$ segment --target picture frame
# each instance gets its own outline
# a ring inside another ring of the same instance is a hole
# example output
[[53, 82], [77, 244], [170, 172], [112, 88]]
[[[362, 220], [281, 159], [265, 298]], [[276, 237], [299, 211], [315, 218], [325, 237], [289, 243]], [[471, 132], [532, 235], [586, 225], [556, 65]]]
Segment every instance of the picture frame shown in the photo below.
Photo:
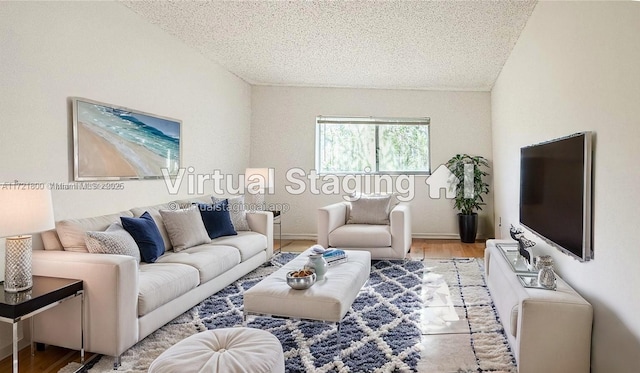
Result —
[[78, 97], [72, 97], [73, 147], [74, 181], [119, 180], [161, 179], [167, 176], [177, 176], [181, 163], [181, 134], [182, 124], [180, 120], [148, 113], [137, 110]]

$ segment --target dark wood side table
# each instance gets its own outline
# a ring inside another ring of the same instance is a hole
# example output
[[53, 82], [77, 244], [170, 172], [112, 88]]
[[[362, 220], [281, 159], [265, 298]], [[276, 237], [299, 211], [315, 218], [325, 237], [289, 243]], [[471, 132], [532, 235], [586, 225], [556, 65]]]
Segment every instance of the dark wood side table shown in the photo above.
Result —
[[33, 276], [33, 285], [32, 289], [16, 293], [11, 293], [4, 291], [4, 283], [0, 284], [0, 321], [12, 323], [13, 331], [13, 372], [18, 373], [18, 322], [31, 317], [31, 349], [32, 355], [34, 354], [33, 341], [33, 316], [57, 305], [69, 299], [79, 296], [81, 297], [81, 352], [81, 364], [84, 363], [84, 293], [82, 280], [67, 279], [38, 276]]

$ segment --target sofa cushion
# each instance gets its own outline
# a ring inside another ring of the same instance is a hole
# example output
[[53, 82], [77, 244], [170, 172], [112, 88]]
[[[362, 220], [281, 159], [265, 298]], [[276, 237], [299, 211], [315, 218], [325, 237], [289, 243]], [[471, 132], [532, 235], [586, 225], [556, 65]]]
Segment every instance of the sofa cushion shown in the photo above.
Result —
[[90, 231], [86, 232], [86, 242], [87, 248], [90, 253], [109, 254], [113, 254], [133, 256], [137, 260], [138, 264], [141, 260], [140, 252], [138, 246], [132, 236], [125, 230], [121, 224], [116, 222], [110, 225], [106, 231]]
[[206, 204], [198, 203], [198, 206], [203, 223], [210, 238], [212, 239], [224, 236], [237, 235], [232, 223], [228, 209], [228, 200], [224, 200], [214, 204]]
[[63, 251], [64, 249], [61, 242], [55, 229], [45, 231], [41, 232], [41, 236], [44, 246], [44, 250], [59, 251]]
[[241, 257], [241, 261], [244, 261], [252, 257], [267, 247], [267, 241], [266, 236], [256, 232], [246, 231], [239, 231], [237, 236], [226, 236], [217, 238], [212, 240], [212, 244], [219, 245], [231, 246], [239, 250]]
[[162, 263], [144, 264], [140, 264], [139, 274], [138, 316], [142, 316], [171, 301], [197, 287], [199, 283], [199, 272], [193, 267], [188, 265], [173, 263]]
[[179, 253], [168, 252], [158, 259], [157, 263], [177, 263], [191, 266], [198, 270], [200, 283], [206, 282], [214, 278], [231, 269], [240, 263], [241, 259], [239, 250], [233, 247], [219, 245], [205, 244], [180, 251]]
[[195, 205], [185, 209], [167, 210], [159, 210], [169, 237], [175, 252], [183, 250], [187, 248], [210, 242], [210, 240], [198, 208]]
[[369, 196], [362, 195], [358, 198], [351, 201], [347, 223], [348, 224], [389, 224], [389, 210], [391, 195]]
[[88, 252], [86, 245], [85, 239], [87, 231], [105, 231], [113, 222], [119, 222], [121, 216], [132, 217], [132, 213], [128, 211], [118, 213], [94, 217], [77, 219], [67, 219], [56, 222], [56, 231], [59, 239], [65, 251]]
[[376, 247], [387, 247], [391, 246], [391, 240], [390, 225], [348, 224], [339, 227], [330, 233], [328, 240], [331, 247], [357, 248]]
[[155, 222], [151, 217], [149, 213], [146, 212], [138, 218], [130, 217], [121, 217], [121, 221], [123, 226], [131, 235], [137, 244], [139, 248], [143, 262], [152, 263], [156, 261], [156, 259], [164, 253], [164, 244], [163, 239]]
[[148, 212], [155, 222], [161, 235], [163, 239], [165, 252], [172, 249], [171, 242], [163, 221], [159, 211], [162, 210], [173, 210], [178, 208], [176, 202], [167, 203], [143, 207], [132, 208], [130, 211], [135, 217], [140, 217], [143, 213]]

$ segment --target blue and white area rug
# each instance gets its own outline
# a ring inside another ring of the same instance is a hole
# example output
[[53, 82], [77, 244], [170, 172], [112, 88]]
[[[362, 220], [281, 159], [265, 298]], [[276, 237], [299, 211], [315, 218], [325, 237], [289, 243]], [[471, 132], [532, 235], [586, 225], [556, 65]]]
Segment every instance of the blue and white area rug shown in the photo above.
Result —
[[[431, 260], [372, 261], [371, 278], [361, 291], [341, 325], [341, 346], [337, 345], [336, 324], [258, 317], [252, 317], [247, 326], [269, 331], [282, 342], [287, 372], [516, 372], [514, 361], [484, 281], [481, 261], [474, 259]], [[188, 336], [205, 330], [242, 325], [243, 292], [277, 269], [277, 266], [293, 258], [296, 254], [284, 253], [274, 257], [273, 266], [259, 268], [209, 298], [152, 334], [123, 354], [121, 372], [146, 372], [151, 362], [166, 349]], [[104, 357], [88, 371], [92, 373], [113, 371], [111, 358]], [[429, 355], [430, 343], [438, 345], [438, 353]], [[449, 333], [459, 334], [452, 346]], [[70, 364], [61, 373], [72, 371], [74, 366]], [[467, 356], [456, 356], [461, 351], [467, 351]], [[426, 343], [424, 338], [435, 338]]]
[[501, 323], [494, 306], [484, 279], [483, 259], [463, 258], [465, 259], [426, 259], [422, 287], [424, 306], [421, 311], [421, 325], [423, 344], [418, 370], [420, 372], [517, 372], [516, 365]]

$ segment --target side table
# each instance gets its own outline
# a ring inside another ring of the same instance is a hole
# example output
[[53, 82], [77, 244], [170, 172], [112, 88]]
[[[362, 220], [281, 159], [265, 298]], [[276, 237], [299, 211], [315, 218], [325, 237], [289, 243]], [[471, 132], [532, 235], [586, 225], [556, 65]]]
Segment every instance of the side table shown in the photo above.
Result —
[[81, 352], [81, 364], [84, 364], [84, 293], [82, 280], [69, 279], [38, 276], [33, 276], [33, 285], [32, 289], [16, 293], [4, 292], [4, 282], [0, 286], [0, 321], [10, 323], [12, 323], [13, 329], [13, 372], [18, 373], [18, 322], [25, 319], [30, 318], [31, 326], [31, 353], [34, 354], [33, 341], [33, 316], [57, 305], [69, 299], [79, 296], [81, 297]]
[[278, 242], [279, 244], [277, 252], [274, 249], [274, 254], [279, 253], [281, 252], [282, 246], [282, 233], [281, 224], [282, 226], [281, 217], [281, 211], [277, 210], [270, 210], [273, 214], [273, 222], [274, 226], [278, 226]]

